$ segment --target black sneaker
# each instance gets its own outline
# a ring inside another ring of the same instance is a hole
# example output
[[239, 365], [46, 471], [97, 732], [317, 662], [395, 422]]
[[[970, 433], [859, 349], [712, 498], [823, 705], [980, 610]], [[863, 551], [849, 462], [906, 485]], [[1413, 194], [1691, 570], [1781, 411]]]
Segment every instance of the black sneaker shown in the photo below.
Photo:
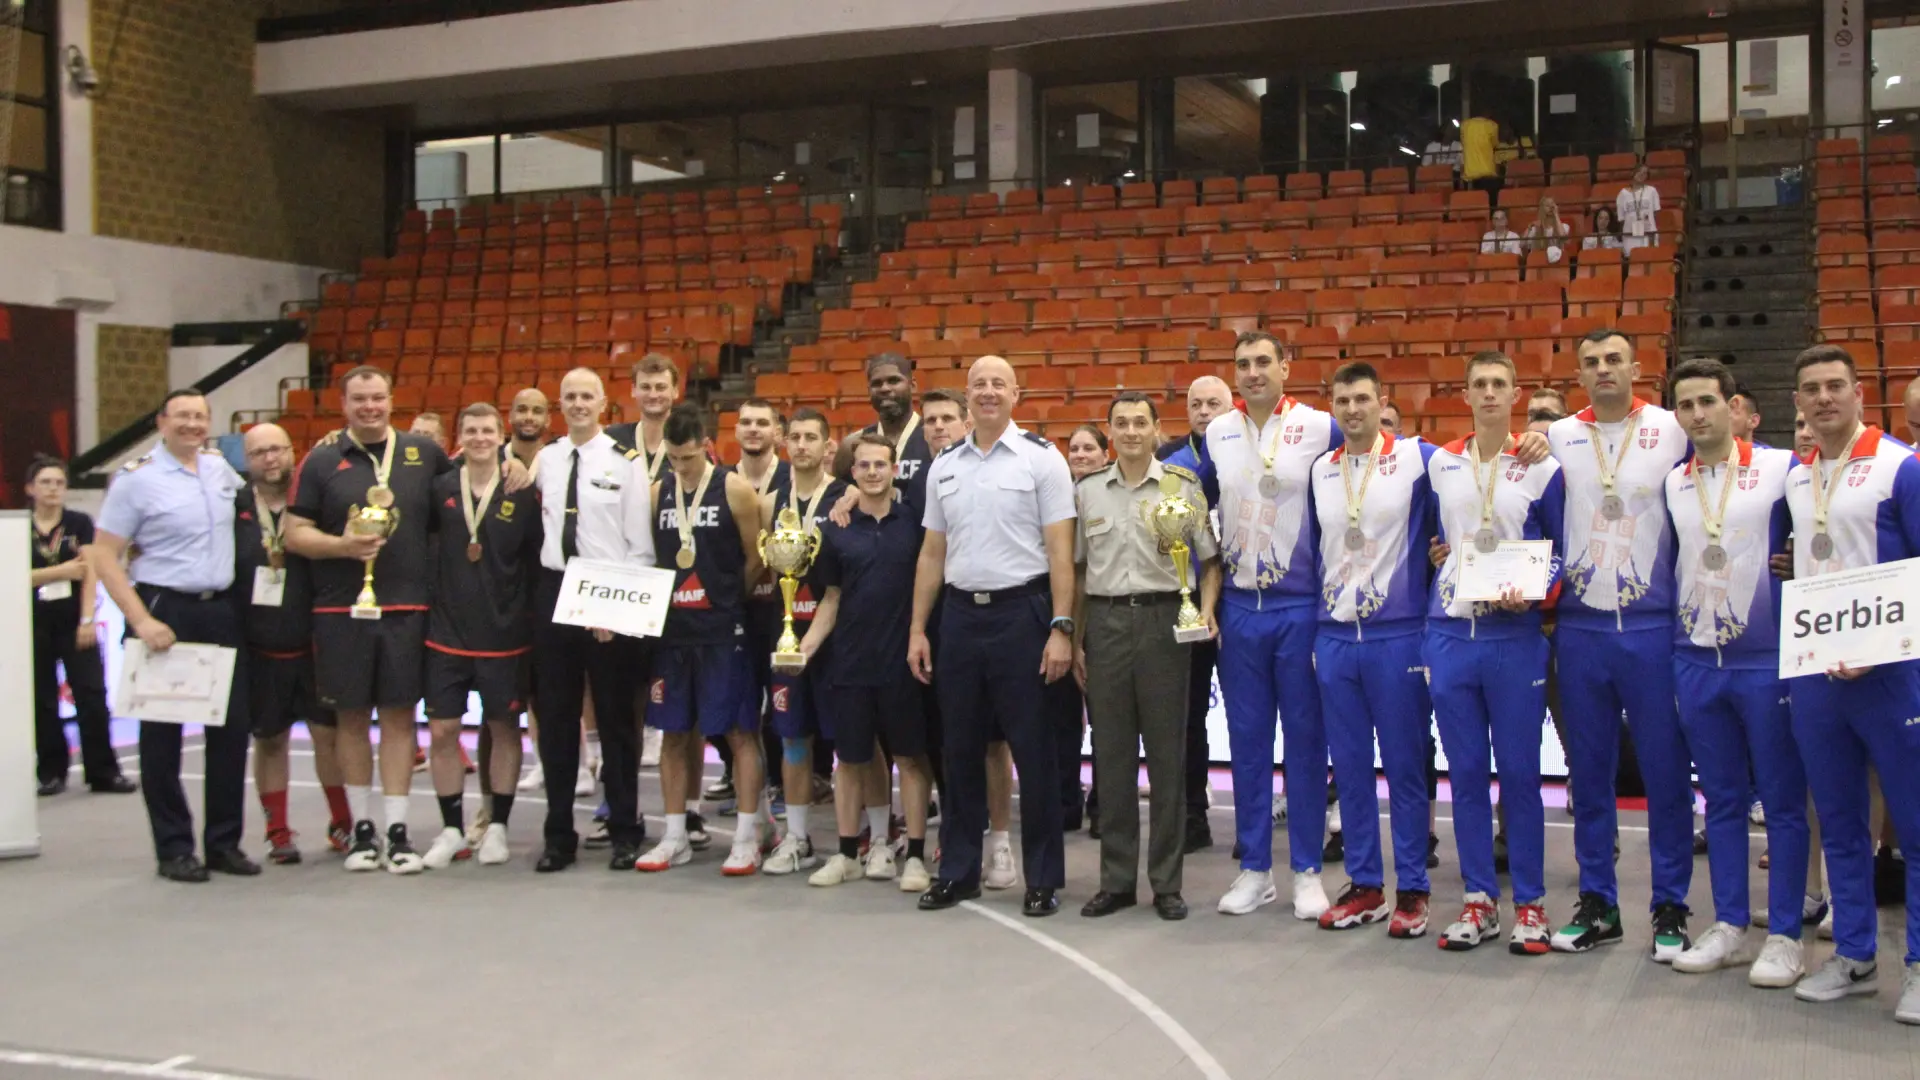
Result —
[[708, 849], [712, 841], [711, 834], [706, 830], [704, 817], [696, 811], [688, 811], [686, 815], [688, 845], [695, 851], [703, 851]]
[[1439, 841], [1437, 834], [1429, 833], [1426, 858], [1426, 867], [1430, 869], [1437, 868], [1441, 861], [1438, 853]]
[[1903, 905], [1906, 899], [1906, 874], [1905, 861], [1895, 849], [1882, 846], [1875, 854], [1873, 866], [1873, 876], [1875, 904], [1881, 907]]
[[389, 826], [387, 837], [387, 868], [390, 873], [401, 875], [419, 873], [425, 869], [424, 859], [412, 848], [406, 827], [403, 823]]
[[1623, 938], [1619, 908], [1598, 893], [1582, 893], [1571, 921], [1554, 933], [1550, 943], [1554, 952], [1584, 952], [1605, 944], [1619, 943]]
[[1693, 854], [1698, 857], [1707, 854], [1708, 848], [1707, 837], [1704, 829], [1697, 829], [1693, 835]]
[[592, 850], [604, 849], [612, 845], [608, 822], [603, 819], [594, 822], [589, 832], [583, 840], [582, 845], [585, 849]]
[[377, 830], [370, 820], [361, 820], [354, 825], [351, 844], [346, 853], [343, 867], [350, 872], [365, 872], [378, 869], [381, 862], [381, 852]]
[[1692, 944], [1688, 931], [1687, 922], [1689, 911], [1684, 904], [1662, 902], [1654, 906], [1652, 917], [1653, 936], [1652, 957], [1655, 962], [1669, 964]]
[[702, 794], [704, 799], [717, 801], [732, 800], [736, 797], [731, 768], [723, 770], [721, 778], [716, 782], [705, 789]]
[[1331, 863], [1343, 861], [1344, 857], [1343, 832], [1332, 832], [1328, 838], [1322, 852], [1323, 863]]
[[1508, 873], [1510, 865], [1508, 842], [1504, 832], [1497, 832], [1494, 838], [1493, 847], [1493, 862], [1496, 873]]

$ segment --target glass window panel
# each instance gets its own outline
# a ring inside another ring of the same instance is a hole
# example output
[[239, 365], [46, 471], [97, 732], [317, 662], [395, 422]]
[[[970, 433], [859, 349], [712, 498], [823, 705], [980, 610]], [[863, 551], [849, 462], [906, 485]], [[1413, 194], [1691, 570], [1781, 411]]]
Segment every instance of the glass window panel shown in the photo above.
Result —
[[608, 128], [592, 128], [506, 135], [500, 144], [500, 193], [565, 191], [604, 188]]
[[770, 182], [798, 183], [811, 195], [863, 189], [868, 179], [867, 155], [869, 111], [863, 104], [796, 109], [744, 115], [739, 119], [738, 178], [747, 183]]
[[18, 62], [12, 92], [20, 97], [43, 101], [49, 97], [47, 81], [47, 51], [46, 38], [40, 34], [28, 31], [20, 35], [17, 58]]
[[1920, 110], [1920, 26], [1896, 26], [1873, 29], [1870, 42], [1873, 73], [1871, 106], [1874, 111]]
[[620, 124], [616, 129], [620, 154], [625, 163], [625, 182], [634, 186], [682, 180], [696, 176], [714, 179], [730, 179], [735, 176], [734, 123], [730, 116]]
[[496, 136], [477, 137], [428, 141], [417, 144], [415, 154], [415, 197], [417, 201], [443, 201], [452, 204], [470, 197], [489, 196], [495, 194], [494, 152]]
[[1138, 82], [1124, 82], [1048, 88], [1043, 94], [1043, 122], [1046, 153], [1046, 185], [1126, 182], [1142, 170]]
[[1807, 117], [1810, 107], [1809, 45], [1806, 34], [1787, 37], [1749, 40], [1737, 42], [1740, 83], [1736, 90], [1736, 108], [1740, 116], [1749, 119], [1793, 117]]
[[48, 167], [48, 136], [47, 111], [40, 107], [14, 103], [12, 107], [11, 146], [0, 158], [0, 165], [30, 172], [45, 172]]
[[1262, 111], [1268, 84], [1267, 79], [1226, 75], [1175, 79], [1173, 95], [1173, 167], [1180, 175], [1246, 175], [1261, 172]]

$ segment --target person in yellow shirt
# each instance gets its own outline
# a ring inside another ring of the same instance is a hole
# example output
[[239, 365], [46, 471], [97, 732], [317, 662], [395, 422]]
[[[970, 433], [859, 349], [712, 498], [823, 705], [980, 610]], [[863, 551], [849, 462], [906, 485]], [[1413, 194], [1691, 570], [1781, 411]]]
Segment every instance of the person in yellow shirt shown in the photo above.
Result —
[[1468, 187], [1488, 192], [1490, 200], [1496, 200], [1503, 183], [1496, 159], [1496, 151], [1499, 139], [1499, 124], [1483, 111], [1478, 111], [1461, 126], [1461, 137], [1463, 158], [1461, 174]]

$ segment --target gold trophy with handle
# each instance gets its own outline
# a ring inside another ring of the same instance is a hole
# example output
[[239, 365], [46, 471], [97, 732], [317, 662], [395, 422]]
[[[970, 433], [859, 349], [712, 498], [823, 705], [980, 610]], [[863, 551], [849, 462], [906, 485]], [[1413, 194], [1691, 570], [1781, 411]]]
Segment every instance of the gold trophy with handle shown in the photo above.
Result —
[[806, 575], [819, 551], [820, 536], [803, 528], [798, 512], [789, 506], [778, 514], [773, 531], [761, 530], [758, 539], [758, 550], [765, 564], [778, 574], [783, 612], [783, 629], [771, 658], [773, 670], [794, 675], [804, 669], [806, 660], [794, 631], [793, 609], [800, 578]]
[[1187, 542], [1206, 513], [1204, 503], [1197, 504], [1183, 496], [1181, 478], [1169, 473], [1162, 476], [1160, 483], [1162, 497], [1148, 513], [1148, 523], [1165, 551], [1171, 558], [1179, 585], [1181, 598], [1174, 628], [1175, 642], [1188, 643], [1206, 640], [1212, 635], [1191, 598], [1190, 585], [1191, 550]]
[[[386, 538], [397, 529], [401, 512], [393, 507], [394, 492], [384, 484], [376, 484], [367, 491], [367, 505], [350, 507], [345, 531], [347, 535]], [[377, 556], [364, 560], [363, 585], [349, 611], [350, 617], [355, 619], [378, 620], [382, 614], [374, 590], [374, 566]]]

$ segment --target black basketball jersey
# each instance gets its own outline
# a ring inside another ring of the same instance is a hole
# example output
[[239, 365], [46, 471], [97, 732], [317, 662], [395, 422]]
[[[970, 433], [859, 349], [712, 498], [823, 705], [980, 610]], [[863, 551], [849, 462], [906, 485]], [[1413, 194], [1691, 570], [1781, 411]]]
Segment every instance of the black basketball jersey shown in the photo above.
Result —
[[[674, 487], [680, 482], [670, 468], [664, 471], [654, 512], [654, 542], [659, 565], [675, 570], [674, 594], [661, 638], [664, 645], [732, 644], [741, 631], [746, 592], [744, 573], [746, 559], [736, 521], [726, 495], [726, 479], [734, 470], [716, 465], [700, 504], [687, 506], [693, 517], [694, 559], [690, 568], [677, 565], [681, 542]], [[691, 504], [694, 491], [685, 491], [682, 499]]]

